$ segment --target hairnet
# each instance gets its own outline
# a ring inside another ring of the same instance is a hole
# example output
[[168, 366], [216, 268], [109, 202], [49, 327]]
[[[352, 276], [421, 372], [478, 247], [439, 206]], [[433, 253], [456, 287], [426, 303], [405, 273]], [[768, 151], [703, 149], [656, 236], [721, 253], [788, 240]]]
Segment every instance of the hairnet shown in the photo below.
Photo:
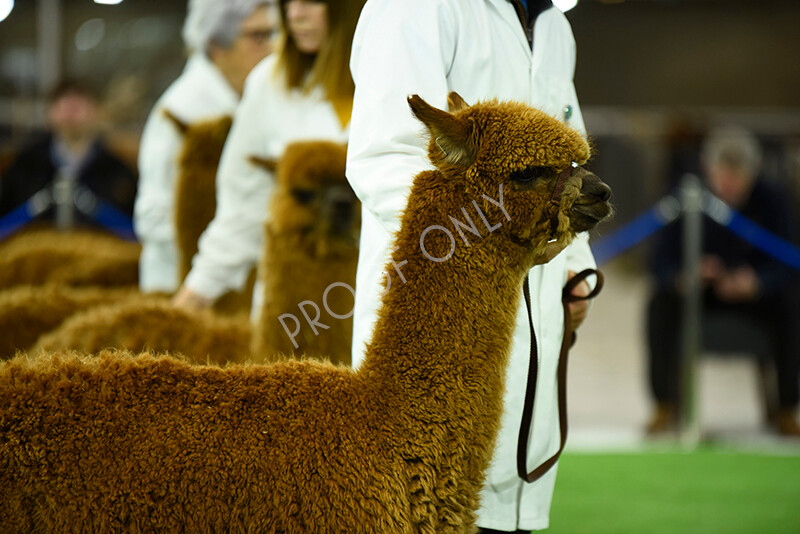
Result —
[[212, 41], [223, 48], [227, 48], [232, 44], [239, 32], [242, 20], [248, 17], [258, 6], [273, 4], [274, 0], [189, 0], [188, 7], [188, 13], [184, 25], [182, 34], [186, 46], [193, 51], [205, 51]]
[[745, 170], [753, 174], [758, 173], [762, 163], [762, 153], [760, 144], [757, 138], [750, 130], [737, 126], [727, 125], [713, 129], [707, 136], [703, 144], [702, 153], [702, 160], [705, 165], [717, 164], [721, 163]]

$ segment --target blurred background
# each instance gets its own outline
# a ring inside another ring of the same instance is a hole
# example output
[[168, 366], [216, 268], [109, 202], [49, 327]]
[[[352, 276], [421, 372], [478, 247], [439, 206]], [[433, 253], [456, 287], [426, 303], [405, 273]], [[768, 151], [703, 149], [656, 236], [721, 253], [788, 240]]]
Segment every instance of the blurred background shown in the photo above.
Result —
[[[616, 256], [605, 258], [606, 288], [594, 305], [570, 359], [570, 440], [556, 491], [552, 524], [557, 532], [800, 532], [800, 445], [797, 439], [777, 434], [766, 425], [757, 360], [743, 350], [732, 357], [703, 350], [698, 369], [696, 411], [701, 441], [686, 449], [674, 434], [652, 437], [644, 431], [654, 407], [647, 380], [646, 309], [653, 282], [648, 265], [655, 242], [652, 237]], [[595, 153], [592, 169], [614, 188], [615, 220], [601, 226], [595, 240], [611, 237], [669, 192], [686, 172], [701, 173], [699, 156], [704, 134], [718, 125], [736, 125], [754, 132], [763, 152], [762, 178], [783, 188], [793, 216], [794, 244], [800, 232], [800, 65], [800, 2], [794, 0], [568, 0], [560, 4], [571, 23], [577, 44], [576, 87]], [[0, 172], [30, 135], [46, 126], [46, 93], [64, 76], [87, 80], [102, 94], [107, 141], [112, 151], [135, 168], [140, 133], [152, 104], [183, 68], [185, 57], [180, 32], [186, 10], [185, 0], [0, 0], [0, 91]]]

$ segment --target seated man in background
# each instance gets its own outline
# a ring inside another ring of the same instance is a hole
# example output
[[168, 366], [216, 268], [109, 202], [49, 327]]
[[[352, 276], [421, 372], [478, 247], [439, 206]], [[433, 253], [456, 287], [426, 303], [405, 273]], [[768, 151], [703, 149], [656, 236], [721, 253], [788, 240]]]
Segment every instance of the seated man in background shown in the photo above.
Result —
[[79, 225], [97, 225], [88, 212], [88, 206], [73, 201], [83, 188], [88, 189], [100, 200], [107, 203], [128, 216], [132, 216], [136, 189], [136, 175], [126, 164], [108, 151], [101, 138], [101, 113], [98, 99], [90, 88], [77, 81], [63, 81], [54, 88], [48, 99], [48, 132], [36, 137], [19, 151], [10, 165], [0, 177], [0, 217], [7, 214], [36, 196], [36, 220], [54, 221], [61, 229]]
[[140, 289], [145, 292], [174, 292], [180, 283], [178, 275], [178, 252], [175, 236], [174, 212], [175, 198], [174, 190], [178, 172], [178, 158], [182, 145], [182, 139], [174, 124], [165, 115], [166, 110], [186, 124], [233, 115], [242, 93], [246, 77], [255, 65], [272, 51], [278, 20], [274, 0], [190, 0], [183, 30], [183, 38], [190, 55], [183, 72], [166, 90], [152, 109], [142, 135], [139, 154], [140, 185], [135, 208], [135, 231], [143, 247], [140, 262]]
[[[724, 311], [764, 325], [774, 335], [776, 350], [773, 355], [778, 381], [778, 410], [768, 414], [769, 422], [780, 434], [798, 436], [800, 432], [795, 416], [800, 396], [798, 389], [798, 374], [800, 358], [800, 313], [796, 295], [797, 275], [786, 265], [709, 219], [704, 218], [701, 273], [703, 288], [702, 302], [704, 315]], [[657, 285], [648, 310], [649, 375], [651, 390], [657, 404], [646, 430], [651, 434], [674, 429], [677, 421], [679, 393], [682, 297], [682, 227], [674, 223], [663, 231], [657, 244], [653, 268]], [[762, 157], [759, 142], [750, 132], [737, 128], [725, 128], [712, 131], [706, 138], [700, 155], [707, 186], [713, 194], [749, 219], [784, 239], [790, 239], [793, 229], [787, 193], [774, 184], [759, 178]]]

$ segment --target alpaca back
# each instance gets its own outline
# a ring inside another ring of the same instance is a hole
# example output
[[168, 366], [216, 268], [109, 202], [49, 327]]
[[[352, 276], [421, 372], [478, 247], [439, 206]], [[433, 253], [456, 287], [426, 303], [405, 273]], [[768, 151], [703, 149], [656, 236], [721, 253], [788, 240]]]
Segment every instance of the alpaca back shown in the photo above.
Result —
[[88, 309], [98, 305], [113, 303], [126, 299], [137, 294], [136, 288], [96, 288], [92, 287], [78, 288], [51, 284], [44, 286], [20, 286], [0, 292], [0, 359], [10, 358], [17, 351], [24, 351], [31, 347], [39, 337], [59, 326], [64, 320], [79, 311]]
[[56, 329], [40, 338], [31, 351], [75, 350], [84, 354], [95, 354], [106, 348], [113, 348], [140, 351], [166, 352], [183, 355], [191, 362], [224, 364], [228, 362], [242, 362], [248, 359], [251, 330], [248, 319], [245, 315], [221, 317], [208, 310], [184, 310], [175, 308], [166, 297], [140, 295], [116, 304], [99, 306], [72, 316]]
[[134, 286], [138, 284], [138, 262], [141, 249], [139, 244], [124, 241], [112, 235], [95, 231], [85, 230], [57, 231], [49, 228], [37, 228], [19, 234], [0, 245], [0, 290], [20, 285], [39, 285], [47, 283], [54, 283], [71, 286], [98, 286], [107, 287]]
[[[349, 364], [352, 339], [352, 311], [355, 300], [351, 291], [355, 284], [360, 226], [360, 206], [345, 177], [346, 147], [332, 142], [310, 141], [289, 145], [276, 168], [276, 186], [268, 211], [270, 217], [265, 226], [265, 246], [259, 273], [264, 287], [264, 301], [253, 340], [253, 353], [267, 357], [296, 354], [318, 355], [337, 363]], [[314, 331], [305, 318], [303, 310], [313, 319], [319, 309], [321, 322], [330, 328]], [[293, 316], [300, 323], [300, 332], [292, 339], [287, 333], [285, 325], [292, 331], [293, 324], [287, 314]]]
[[[233, 120], [227, 117], [187, 125], [182, 123], [172, 115], [168, 114], [184, 137], [182, 149], [178, 161], [179, 170], [175, 186], [175, 228], [179, 259], [179, 280], [183, 280], [191, 269], [193, 258], [198, 250], [198, 240], [208, 225], [213, 220], [216, 210], [216, 175], [222, 151]], [[250, 310], [255, 276], [254, 268], [243, 291], [228, 292], [215, 302], [214, 309], [220, 313], [231, 314]]]
[[[0, 523], [11, 532], [218, 532], [409, 532], [405, 480], [393, 445], [375, 432], [386, 421], [369, 408], [378, 396], [362, 387], [350, 370], [319, 362], [280, 362], [270, 365], [192, 365], [175, 357], [105, 351], [95, 356], [82, 356], [62, 351], [0, 362]], [[353, 412], [353, 405], [360, 404], [366, 413]]]

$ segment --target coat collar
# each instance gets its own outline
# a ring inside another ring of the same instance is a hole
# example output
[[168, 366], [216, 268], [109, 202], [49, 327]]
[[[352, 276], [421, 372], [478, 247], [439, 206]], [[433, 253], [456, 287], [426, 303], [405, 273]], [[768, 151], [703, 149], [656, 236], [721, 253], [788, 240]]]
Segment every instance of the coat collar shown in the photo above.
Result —
[[223, 98], [233, 106], [238, 103], [240, 96], [230, 84], [216, 65], [203, 53], [194, 52], [189, 58], [184, 71], [188, 76], [193, 77], [199, 81], [202, 80], [205, 89], [209, 90]]
[[530, 53], [532, 51], [533, 39], [533, 27], [539, 15], [546, 10], [554, 6], [551, 0], [527, 0], [528, 6], [527, 21], [524, 20], [525, 16], [525, 12], [521, 0], [487, 0], [488, 3], [494, 6], [508, 25], [513, 28], [520, 41]]

